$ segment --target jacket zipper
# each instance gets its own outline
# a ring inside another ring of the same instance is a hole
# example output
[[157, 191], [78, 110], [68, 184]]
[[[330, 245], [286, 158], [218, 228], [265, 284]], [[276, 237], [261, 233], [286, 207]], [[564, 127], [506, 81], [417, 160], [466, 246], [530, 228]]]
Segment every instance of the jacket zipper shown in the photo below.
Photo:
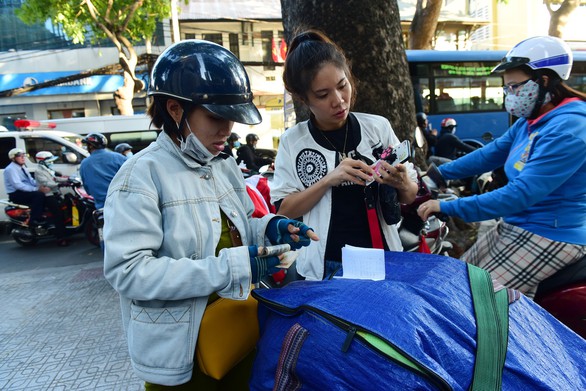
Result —
[[[357, 332], [362, 332], [370, 334], [383, 341], [411, 361], [419, 366], [425, 378], [435, 385], [438, 389], [452, 391], [452, 387], [440, 376], [432, 370], [419, 362], [385, 338], [371, 331], [352, 324], [321, 310], [314, 307], [305, 305], [295, 308], [288, 307], [261, 297], [253, 290], [252, 294], [255, 299], [283, 313], [291, 315], [299, 312], [305, 310], [316, 314], [327, 320], [347, 333], [345, 340], [341, 348], [342, 352], [347, 352], [354, 338], [359, 338], [368, 345], [373, 346]], [[421, 373], [389, 356], [372, 346], [372, 349], [386, 356], [389, 360], [406, 369], [420, 375]]]

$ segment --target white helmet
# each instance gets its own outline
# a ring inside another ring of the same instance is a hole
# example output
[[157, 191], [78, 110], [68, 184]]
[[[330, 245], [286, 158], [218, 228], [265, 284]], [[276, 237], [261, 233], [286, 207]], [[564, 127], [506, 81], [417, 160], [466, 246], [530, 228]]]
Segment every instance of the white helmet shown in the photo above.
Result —
[[442, 120], [440, 125], [442, 128], [453, 127], [457, 126], [457, 122], [452, 118], [447, 117], [449, 118], [445, 118]]
[[8, 154], [9, 159], [12, 160], [18, 155], [25, 155], [25, 153], [22, 149], [18, 148], [14, 148], [10, 150]]
[[35, 156], [37, 162], [46, 165], [58, 159], [58, 157], [54, 156], [51, 152], [45, 151], [39, 151]]
[[556, 37], [546, 36], [537, 36], [526, 39], [520, 42], [511, 49], [502, 60], [492, 71], [495, 72], [502, 72], [506, 70], [525, 65], [529, 66], [532, 70], [543, 69], [550, 69], [559, 75], [562, 80], [568, 80], [573, 62], [573, 55], [571, 50], [567, 44], [562, 40]]

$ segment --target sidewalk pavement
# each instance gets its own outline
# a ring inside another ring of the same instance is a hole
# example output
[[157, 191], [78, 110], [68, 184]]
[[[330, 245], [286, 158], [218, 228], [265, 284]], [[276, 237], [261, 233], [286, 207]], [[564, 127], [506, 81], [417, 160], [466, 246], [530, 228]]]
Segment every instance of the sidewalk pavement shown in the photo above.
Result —
[[102, 261], [88, 264], [0, 274], [0, 369], [0, 390], [10, 391], [99, 390], [108, 391], [119, 390], [139, 391], [144, 389], [143, 384], [133, 373], [128, 355], [126, 342], [123, 335], [118, 296], [103, 276]]

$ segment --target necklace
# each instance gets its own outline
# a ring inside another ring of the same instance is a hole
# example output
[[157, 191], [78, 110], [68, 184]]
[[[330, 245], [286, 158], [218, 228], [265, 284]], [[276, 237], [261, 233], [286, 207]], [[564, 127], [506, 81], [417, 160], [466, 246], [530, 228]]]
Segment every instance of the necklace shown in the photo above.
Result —
[[325, 132], [321, 130], [320, 129], [320, 133], [323, 137], [332, 147], [340, 156], [340, 161], [345, 159], [348, 157], [346, 153], [346, 148], [348, 136], [348, 123], [349, 121], [347, 119], [345, 126], [345, 135], [343, 147], [342, 151], [339, 151], [336, 147], [325, 134]]

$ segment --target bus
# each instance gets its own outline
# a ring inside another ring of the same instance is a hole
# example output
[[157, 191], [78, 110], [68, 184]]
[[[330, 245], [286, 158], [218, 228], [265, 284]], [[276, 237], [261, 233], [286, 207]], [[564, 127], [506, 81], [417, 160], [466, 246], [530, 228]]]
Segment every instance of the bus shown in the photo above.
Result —
[[[426, 113], [433, 128], [438, 129], [443, 118], [450, 117], [457, 121], [459, 138], [473, 146], [481, 146], [502, 135], [516, 119], [508, 114], [504, 108], [503, 83], [502, 75], [491, 74], [491, 70], [497, 65], [506, 54], [506, 51], [446, 51], [424, 50], [407, 50], [406, 52], [415, 98], [416, 111]], [[576, 89], [586, 93], [586, 52], [575, 51], [571, 77], [566, 83]]]
[[84, 136], [90, 133], [101, 133], [108, 139], [108, 148], [113, 150], [119, 143], [129, 143], [133, 148], [133, 152], [135, 153], [145, 148], [152, 142], [156, 140], [159, 130], [150, 125], [150, 118], [146, 115], [140, 114], [129, 116], [119, 116], [80, 117], [39, 121], [43, 124], [50, 124], [57, 130], [69, 132]]

